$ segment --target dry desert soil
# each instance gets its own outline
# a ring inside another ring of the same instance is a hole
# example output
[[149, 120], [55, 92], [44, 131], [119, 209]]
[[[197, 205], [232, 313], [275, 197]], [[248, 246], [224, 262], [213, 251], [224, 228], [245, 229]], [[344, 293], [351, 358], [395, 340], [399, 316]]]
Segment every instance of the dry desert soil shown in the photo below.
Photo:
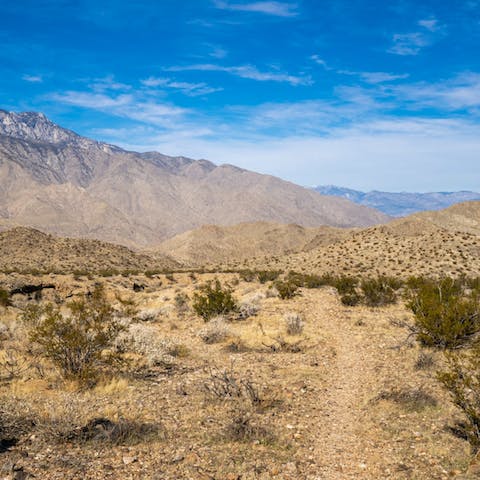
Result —
[[[343, 306], [334, 288], [300, 289], [299, 294], [285, 301], [274, 295], [267, 284], [243, 281], [236, 273], [115, 276], [105, 278], [65, 275], [33, 276], [13, 273], [0, 275], [0, 284], [5, 288], [23, 284], [51, 284], [56, 287], [44, 290], [42, 299], [13, 294], [12, 305], [0, 311], [1, 362], [0, 367], [0, 413], [4, 422], [2, 447], [0, 451], [0, 479], [178, 479], [207, 480], [294, 479], [317, 480], [352, 479], [472, 479], [480, 477], [480, 461], [471, 453], [468, 442], [451, 432], [461, 417], [435, 379], [435, 372], [443, 367], [440, 353], [421, 349], [399, 323], [411, 321], [411, 314], [400, 299], [396, 305], [376, 308]], [[127, 364], [121, 364], [89, 389], [63, 380], [47, 361], [34, 356], [18, 316], [27, 303], [52, 301], [62, 305], [90, 290], [100, 279], [113, 305], [124, 313], [122, 319], [136, 339]], [[191, 299], [198, 286], [215, 277], [233, 289], [235, 297], [252, 315], [247, 318], [205, 322], [191, 310]], [[303, 321], [303, 332], [289, 335], [285, 318], [296, 313]]]

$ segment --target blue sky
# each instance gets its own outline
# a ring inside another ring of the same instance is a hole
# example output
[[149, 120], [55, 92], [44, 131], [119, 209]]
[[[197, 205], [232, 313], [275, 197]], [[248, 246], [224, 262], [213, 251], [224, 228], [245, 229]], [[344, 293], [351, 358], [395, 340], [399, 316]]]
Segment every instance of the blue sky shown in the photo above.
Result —
[[393, 0], [389, 1], [345, 0], [252, 1], [246, 0], [14, 0], [0, 0], [0, 108], [17, 111], [42, 111], [54, 121], [81, 134], [137, 151], [156, 150], [166, 154], [210, 159], [216, 163], [230, 163], [264, 173], [270, 173], [303, 185], [334, 184], [366, 190], [419, 191], [480, 189], [480, 0]]

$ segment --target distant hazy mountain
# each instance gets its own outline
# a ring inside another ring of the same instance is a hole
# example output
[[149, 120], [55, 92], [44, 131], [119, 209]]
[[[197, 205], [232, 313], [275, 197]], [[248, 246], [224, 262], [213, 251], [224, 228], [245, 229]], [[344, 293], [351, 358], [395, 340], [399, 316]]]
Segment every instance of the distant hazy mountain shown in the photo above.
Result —
[[467, 201], [480, 200], [480, 193], [468, 191], [450, 192], [414, 193], [403, 192], [397, 193], [376, 191], [364, 192], [330, 185], [314, 187], [314, 190], [324, 195], [329, 195], [341, 197], [352, 201], [358, 204], [368, 206], [379, 210], [389, 215], [397, 217], [403, 216], [422, 211], [443, 209], [455, 204]]
[[39, 112], [15, 113], [0, 110], [0, 225], [4, 228], [18, 225], [34, 227], [46, 232], [71, 237], [86, 237], [133, 246], [144, 246], [154, 244], [174, 235], [207, 224], [231, 225], [242, 222], [267, 221], [282, 223], [296, 223], [306, 227], [328, 225], [341, 227], [374, 225], [386, 221], [389, 217], [379, 211], [353, 203], [345, 199], [329, 197], [272, 176], [263, 175], [228, 165], [217, 166], [209, 161], [167, 156], [156, 152], [140, 153], [126, 151], [121, 148], [82, 137], [53, 123]]

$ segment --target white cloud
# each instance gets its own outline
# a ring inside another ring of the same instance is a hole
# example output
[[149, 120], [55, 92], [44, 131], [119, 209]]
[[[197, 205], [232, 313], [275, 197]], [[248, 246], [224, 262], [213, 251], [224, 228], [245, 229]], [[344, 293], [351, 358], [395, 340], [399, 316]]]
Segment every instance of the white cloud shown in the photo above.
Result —
[[480, 74], [476, 73], [465, 73], [444, 81], [433, 83], [414, 83], [392, 87], [390, 94], [395, 96], [400, 100], [411, 102], [413, 108], [432, 107], [440, 110], [449, 111], [466, 109], [477, 113], [480, 108]]
[[217, 8], [225, 10], [250, 12], [259, 13], [275, 16], [284, 17], [293, 17], [298, 15], [298, 5], [295, 3], [286, 3], [275, 1], [262, 1], [246, 3], [236, 3], [220, 0], [215, 0], [214, 4]]
[[205, 95], [221, 91], [223, 90], [223, 88], [217, 87], [211, 87], [202, 82], [198, 83], [182, 82], [176, 81], [169, 78], [159, 77], [150, 77], [140, 81], [144, 86], [151, 87], [159, 87], [168, 88], [180, 91], [186, 95], [191, 96], [198, 96]]
[[432, 32], [433, 32], [437, 31], [440, 27], [437, 19], [433, 18], [419, 20], [418, 25]]
[[364, 81], [371, 84], [376, 84], [394, 81], [396, 80], [408, 78], [410, 74], [393, 74], [385, 72], [358, 72], [346, 70], [338, 70], [337, 73], [343, 74], [347, 75], [358, 76]]
[[34, 75], [24, 74], [22, 77], [23, 80], [32, 83], [42, 83], [43, 81], [43, 77], [40, 75]]
[[393, 35], [392, 40], [393, 44], [387, 52], [404, 56], [414, 55], [418, 55], [423, 48], [432, 45], [438, 38], [445, 34], [445, 30], [443, 26], [439, 24], [438, 20], [433, 17], [427, 19], [423, 19], [417, 22], [417, 23], [423, 30], [407, 33], [398, 33]]
[[330, 69], [326, 62], [317, 55], [315, 54], [310, 57], [311, 60], [317, 64], [321, 66], [326, 70], [330, 70]]
[[[453, 189], [478, 189], [478, 153], [480, 149], [480, 139], [476, 132], [476, 125], [460, 121], [445, 122], [441, 119], [426, 119], [408, 118], [399, 121], [379, 120], [357, 125], [353, 128], [336, 128], [327, 135], [287, 135], [280, 138], [256, 135], [246, 138], [225, 137], [209, 138], [186, 136], [179, 140], [176, 134], [165, 134], [159, 137], [149, 137], [149, 143], [143, 146], [144, 150], [155, 150], [172, 155], [185, 155], [194, 158], [207, 158], [218, 164], [228, 163], [264, 173], [272, 174], [305, 185], [332, 183], [367, 190], [382, 188], [394, 191], [408, 190], [412, 191], [433, 191]], [[142, 149], [142, 145], [136, 144], [133, 149]], [[452, 171], [452, 165], [462, 166]]]
[[176, 66], [165, 68], [165, 71], [169, 71], [173, 72], [180, 71], [209, 71], [224, 72], [238, 77], [260, 81], [268, 81], [288, 83], [294, 86], [303, 85], [312, 85], [314, 82], [310, 76], [300, 75], [293, 75], [283, 72], [276, 71], [264, 72], [260, 71], [254, 66], [250, 65], [234, 66], [228, 67], [212, 64], [192, 64], [194, 65], [180, 66]]
[[104, 77], [95, 79], [91, 82], [90, 86], [94, 91], [99, 92], [104, 92], [110, 90], [118, 91], [123, 90], [123, 91], [128, 90], [131, 88], [129, 85], [116, 81], [113, 75], [109, 75]]
[[419, 32], [412, 32], [414, 33], [396, 34], [393, 35], [393, 43], [392, 47], [387, 51], [391, 53], [404, 56], [415, 55], [419, 54], [422, 48], [429, 45], [429, 41], [423, 33]]
[[174, 117], [180, 117], [188, 112], [188, 110], [173, 105], [157, 103], [150, 99], [145, 99], [133, 94], [124, 94], [116, 96], [117, 97], [91, 92], [68, 91], [63, 93], [56, 93], [49, 96], [50, 100], [68, 105], [101, 111], [116, 116], [148, 123], [166, 128], [172, 128], [175, 122]]

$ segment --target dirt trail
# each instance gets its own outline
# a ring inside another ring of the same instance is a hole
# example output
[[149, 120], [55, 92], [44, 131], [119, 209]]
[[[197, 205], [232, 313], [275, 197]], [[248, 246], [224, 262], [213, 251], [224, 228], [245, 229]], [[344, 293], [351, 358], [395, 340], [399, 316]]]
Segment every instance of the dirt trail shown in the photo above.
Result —
[[[318, 440], [315, 451], [315, 458], [317, 459], [320, 478], [327, 480], [355, 478], [377, 478], [374, 472], [385, 471], [377, 461], [383, 456], [375, 454], [375, 450], [368, 442], [361, 430], [365, 414], [363, 407], [373, 397], [372, 378], [376, 377], [374, 370], [378, 360], [372, 349], [364, 328], [354, 325], [352, 319], [345, 318], [344, 310], [336, 309], [322, 323], [322, 328], [335, 350], [335, 355], [332, 360], [331, 373], [328, 377], [328, 383], [320, 411], [321, 418], [317, 427]], [[330, 318], [337, 318], [338, 322], [332, 322]]]

